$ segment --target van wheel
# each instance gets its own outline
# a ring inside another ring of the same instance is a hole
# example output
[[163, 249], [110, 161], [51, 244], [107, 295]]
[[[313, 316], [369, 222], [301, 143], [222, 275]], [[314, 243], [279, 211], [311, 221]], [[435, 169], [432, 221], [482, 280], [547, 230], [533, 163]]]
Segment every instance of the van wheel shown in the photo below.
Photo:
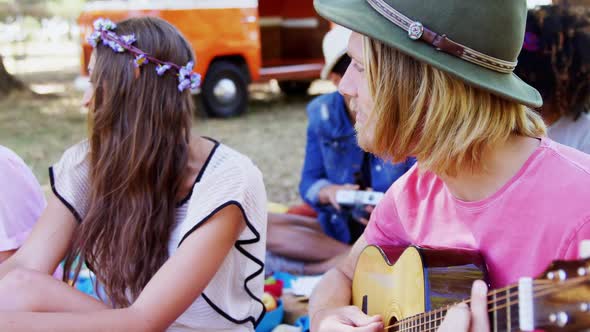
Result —
[[203, 104], [206, 112], [209, 116], [225, 118], [236, 116], [245, 112], [247, 108], [248, 96], [248, 90], [247, 75], [238, 64], [227, 61], [217, 61], [211, 65], [206, 75], [202, 90]]
[[284, 93], [294, 95], [303, 95], [307, 94], [308, 90], [311, 85], [312, 82], [308, 81], [279, 81], [279, 86]]

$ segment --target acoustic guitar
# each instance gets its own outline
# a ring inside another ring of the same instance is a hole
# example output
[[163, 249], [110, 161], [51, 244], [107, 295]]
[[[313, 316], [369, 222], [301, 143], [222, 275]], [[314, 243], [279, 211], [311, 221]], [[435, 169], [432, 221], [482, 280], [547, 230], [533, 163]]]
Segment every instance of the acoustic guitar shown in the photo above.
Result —
[[[450, 306], [462, 301], [468, 304], [472, 283], [479, 279], [487, 280], [484, 261], [477, 251], [463, 250], [435, 250], [416, 247], [405, 248], [368, 246], [360, 255], [355, 271], [352, 288], [352, 300], [354, 305], [362, 309], [366, 314], [373, 315], [379, 314], [383, 317], [386, 331], [436, 331]], [[488, 292], [488, 309], [492, 331], [582, 331], [590, 327], [590, 259], [581, 261], [556, 261], [537, 279], [523, 278], [515, 285]]]

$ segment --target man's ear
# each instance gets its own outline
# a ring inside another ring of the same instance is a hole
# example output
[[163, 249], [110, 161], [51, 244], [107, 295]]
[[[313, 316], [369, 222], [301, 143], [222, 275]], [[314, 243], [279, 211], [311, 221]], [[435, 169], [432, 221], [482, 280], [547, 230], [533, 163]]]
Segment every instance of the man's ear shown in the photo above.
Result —
[[140, 69], [139, 67], [135, 67], [134, 65], [134, 75], [135, 79], [138, 79], [140, 75]]

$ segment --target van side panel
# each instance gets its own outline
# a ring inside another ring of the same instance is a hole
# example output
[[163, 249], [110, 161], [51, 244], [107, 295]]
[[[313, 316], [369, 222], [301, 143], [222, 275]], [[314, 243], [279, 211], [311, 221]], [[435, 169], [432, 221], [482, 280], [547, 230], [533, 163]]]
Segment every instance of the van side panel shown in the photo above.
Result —
[[203, 75], [214, 58], [238, 55], [243, 57], [248, 66], [252, 79], [257, 81], [261, 64], [260, 35], [258, 27], [258, 14], [257, 9], [237, 9], [209, 9], [174, 11], [161, 11], [161, 17], [175, 25], [191, 43], [197, 57], [197, 63], [195, 70]]
[[258, 80], [261, 63], [260, 36], [258, 25], [258, 8], [199, 8], [197, 9], [165, 9], [133, 10], [117, 9], [85, 11], [78, 20], [81, 27], [81, 32], [83, 40], [83, 53], [82, 72], [87, 75], [86, 69], [92, 49], [86, 42], [84, 38], [92, 31], [92, 22], [98, 17], [107, 17], [114, 21], [119, 21], [130, 17], [147, 16], [154, 16], [159, 17], [169, 22], [179, 29], [192, 46], [197, 60], [195, 71], [204, 76], [211, 62], [215, 58], [225, 56], [242, 56], [246, 62], [253, 80]]

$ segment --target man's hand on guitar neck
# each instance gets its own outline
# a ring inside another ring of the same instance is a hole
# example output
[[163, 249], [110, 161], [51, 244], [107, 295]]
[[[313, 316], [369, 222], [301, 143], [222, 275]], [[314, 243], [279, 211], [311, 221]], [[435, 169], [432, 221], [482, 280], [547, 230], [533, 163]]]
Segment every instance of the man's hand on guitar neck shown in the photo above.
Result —
[[449, 310], [443, 322], [437, 332], [485, 332], [490, 331], [490, 329], [487, 306], [487, 287], [485, 283], [481, 281], [476, 281], [473, 286], [471, 300], [471, 307], [464, 303], [453, 307]]

